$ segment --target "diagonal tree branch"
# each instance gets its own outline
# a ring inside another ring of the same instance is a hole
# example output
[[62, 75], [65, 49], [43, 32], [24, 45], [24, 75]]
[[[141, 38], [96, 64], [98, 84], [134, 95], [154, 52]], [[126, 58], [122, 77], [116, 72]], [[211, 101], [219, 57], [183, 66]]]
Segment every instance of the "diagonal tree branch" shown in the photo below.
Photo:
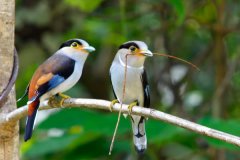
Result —
[[[140, 107], [139, 106], [135, 106], [132, 110], [132, 114], [139, 115], [151, 118], [175, 125], [192, 131], [200, 134], [224, 141], [228, 143], [230, 143], [240, 147], [240, 137], [235, 136], [224, 132], [209, 128], [181, 118], [153, 109]], [[63, 108], [75, 107], [80, 108], [98, 109], [109, 110], [110, 102], [111, 101], [92, 99], [76, 99], [73, 98], [65, 100]], [[2, 125], [6, 123], [20, 120], [22, 118], [27, 115], [27, 106], [23, 106], [23, 107], [17, 109], [11, 112], [5, 116], [0, 116], [0, 125]], [[50, 109], [53, 107], [49, 107], [47, 101], [46, 101], [41, 104], [41, 105], [39, 109], [42, 110]], [[114, 113], [115, 112], [119, 112], [121, 108], [121, 104], [115, 104], [113, 108]], [[122, 106], [122, 113], [124, 113], [128, 114], [128, 106], [124, 104]]]

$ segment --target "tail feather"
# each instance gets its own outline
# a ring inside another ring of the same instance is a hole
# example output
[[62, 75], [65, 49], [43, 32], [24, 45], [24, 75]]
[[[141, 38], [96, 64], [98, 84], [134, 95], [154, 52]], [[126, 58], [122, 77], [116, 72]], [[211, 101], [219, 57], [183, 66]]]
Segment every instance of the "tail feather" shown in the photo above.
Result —
[[140, 116], [131, 116], [132, 122], [133, 136], [133, 140], [135, 147], [136, 151], [140, 154], [144, 153], [144, 152], [147, 148], [147, 139], [145, 129], [145, 118]]
[[28, 111], [28, 115], [26, 125], [24, 139], [25, 141], [29, 140], [32, 136], [32, 133], [35, 119], [36, 115], [39, 105], [40, 102], [37, 98], [37, 100], [33, 102], [30, 105], [29, 103]]

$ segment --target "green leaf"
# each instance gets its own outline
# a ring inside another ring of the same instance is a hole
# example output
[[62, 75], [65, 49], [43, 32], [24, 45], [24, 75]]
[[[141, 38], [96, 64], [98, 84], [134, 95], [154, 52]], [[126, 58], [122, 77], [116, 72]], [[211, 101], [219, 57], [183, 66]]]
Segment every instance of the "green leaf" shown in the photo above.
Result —
[[150, 119], [146, 124], [146, 131], [148, 136], [149, 142], [155, 143], [159, 144], [164, 143], [164, 142], [173, 140], [176, 136], [185, 132], [187, 131], [183, 129], [182, 128], [171, 125], [163, 122], [152, 120]]
[[[74, 108], [66, 110], [62, 110], [54, 114], [49, 117], [39, 125], [38, 129], [46, 130], [52, 128], [56, 128], [68, 130], [75, 126], [80, 126], [84, 131], [89, 132], [97, 133], [107, 135], [112, 135], [114, 129], [116, 124], [117, 118], [117, 114], [107, 114], [100, 112], [95, 112], [86, 110], [82, 110], [75, 108]], [[130, 131], [130, 126], [129, 119], [126, 119], [122, 117], [119, 126], [118, 133], [122, 133], [128, 131]]]
[[178, 25], [182, 24], [185, 18], [186, 13], [185, 12], [185, 8], [182, 0], [169, 0], [166, 2], [170, 3], [175, 10], [177, 14], [178, 18], [177, 23]]
[[78, 135], [70, 135], [68, 134], [60, 137], [48, 138], [37, 142], [32, 144], [32, 146], [26, 151], [25, 155], [29, 157], [35, 156], [39, 156], [54, 152], [65, 149], [66, 148], [72, 143], [80, 136]]
[[[72, 109], [64, 110], [57, 112], [49, 117], [39, 125], [35, 132], [34, 136], [40, 137], [40, 138], [33, 137], [36, 141], [26, 148], [24, 155], [32, 157], [41, 156], [61, 151], [62, 150], [69, 152], [69, 150], [79, 149], [81, 147], [82, 156], [91, 157], [98, 155], [99, 156], [103, 153], [108, 151], [110, 143], [111, 138], [116, 124], [117, 118], [117, 114], [108, 114], [101, 112], [95, 112], [86, 110], [82, 110], [75, 108]], [[52, 137], [42, 140], [41, 141], [41, 137], [36, 135], [43, 135], [43, 131], [50, 129], [50, 128], [54, 128], [66, 130], [68, 134], [61, 136], [63, 137], [52, 138]], [[132, 132], [130, 125], [130, 120], [125, 118], [121, 117], [121, 121], [119, 125], [118, 134], [120, 138], [123, 137], [123, 133], [127, 131]], [[121, 152], [129, 150], [129, 145], [133, 144], [129, 140], [124, 138], [124, 140], [116, 140], [115, 144], [117, 152]], [[95, 145], [96, 146], [103, 148], [100, 150], [96, 148], [94, 149], [99, 151], [98, 152], [90, 154], [91, 150], [87, 152], [85, 148], [89, 148], [93, 149]], [[105, 139], [101, 146], [99, 146], [98, 142], [95, 143], [96, 139], [102, 137], [107, 137], [108, 140]], [[50, 149], [45, 147], [39, 150], [40, 146], [50, 146]], [[81, 134], [75, 134], [79, 132]], [[132, 137], [130, 135], [130, 140]]]
[[[71, 150], [67, 155], [67, 159], [76, 160], [83, 159], [109, 159], [108, 153], [109, 151], [109, 146], [111, 142], [110, 140], [106, 140], [108, 139], [101, 137], [103, 138], [98, 138], [98, 139], [87, 144], [80, 146], [77, 148]], [[128, 142], [130, 141], [125, 139], [123, 140], [118, 140], [116, 139], [114, 147], [112, 152], [111, 159], [116, 159], [115, 156], [123, 153], [129, 153], [130, 151], [130, 147], [131, 143]], [[107, 158], [106, 157], [107, 155]]]
[[[51, 137], [44, 139], [38, 139], [33, 143], [29, 144], [31, 145], [27, 147], [28, 149], [23, 154], [29, 157], [37, 157], [52, 153], [58, 152], [64, 150], [71, 150], [78, 147], [76, 146], [79, 146], [84, 145], [91, 142], [95, 140], [100, 136], [96, 134], [86, 134], [80, 133], [82, 134], [66, 134], [60, 137]], [[23, 144], [26, 145], [28, 144]]]
[[[233, 119], [231, 120], [227, 120], [215, 119], [211, 117], [204, 117], [198, 122], [201, 124], [209, 127], [212, 128], [228, 133], [232, 134], [237, 136], [240, 135], [240, 127], [239, 129], [240, 120]], [[219, 140], [207, 137], [204, 137], [205, 140], [211, 145], [217, 148], [220, 148], [232, 150], [240, 150], [240, 148], [236, 146]]]
[[103, 0], [64, 0], [65, 3], [73, 7], [74, 7], [78, 8], [84, 12], [91, 12], [97, 8]]

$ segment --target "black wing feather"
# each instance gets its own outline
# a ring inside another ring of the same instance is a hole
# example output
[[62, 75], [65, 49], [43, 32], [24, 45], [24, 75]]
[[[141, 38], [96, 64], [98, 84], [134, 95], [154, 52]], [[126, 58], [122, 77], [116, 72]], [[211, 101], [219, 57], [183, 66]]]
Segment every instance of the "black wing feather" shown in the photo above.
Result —
[[146, 71], [144, 70], [141, 76], [142, 84], [143, 84], [144, 98], [144, 107], [145, 107], [149, 108], [150, 106], [150, 90], [148, 82], [147, 77]]

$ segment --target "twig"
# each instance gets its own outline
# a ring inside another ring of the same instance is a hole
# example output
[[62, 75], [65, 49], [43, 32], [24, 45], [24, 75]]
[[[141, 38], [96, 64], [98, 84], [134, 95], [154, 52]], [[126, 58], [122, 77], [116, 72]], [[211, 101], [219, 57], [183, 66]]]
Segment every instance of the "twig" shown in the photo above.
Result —
[[18, 73], [19, 66], [18, 55], [15, 47], [14, 52], [14, 59], [12, 71], [8, 84], [6, 86], [0, 94], [0, 107], [3, 106], [4, 103], [6, 99], [12, 88], [15, 83]]
[[162, 56], [174, 59], [178, 60], [189, 65], [195, 69], [199, 71], [201, 70], [194, 64], [188, 61], [181, 58], [175, 56], [162, 53], [152, 53], [155, 55]]
[[[143, 116], [151, 118], [175, 125], [192, 131], [200, 134], [233, 144], [240, 147], [240, 137], [235, 136], [224, 132], [209, 128], [181, 118], [172, 115], [153, 109], [136, 106], [132, 108], [132, 113], [130, 114]], [[109, 111], [109, 107], [111, 103], [112, 102], [104, 100], [88, 99], [74, 99], [73, 98], [65, 100], [64, 104], [64, 108], [69, 108], [74, 107], [79, 108], [100, 109], [106, 110]], [[23, 106], [15, 110], [4, 116], [0, 116], [0, 125], [3, 125], [5, 123], [19, 120], [25, 116], [27, 115], [27, 106]], [[48, 105], [47, 101], [46, 101], [41, 104], [39, 109], [42, 110], [50, 109], [53, 108], [46, 105]], [[113, 111], [115, 112], [119, 112], [121, 105], [116, 103], [113, 107]], [[128, 113], [128, 105], [123, 104], [122, 107], [122, 113]]]
[[121, 107], [119, 111], [118, 117], [114, 132], [110, 146], [109, 153], [110, 156], [113, 148], [114, 142], [118, 128], [120, 121], [122, 110], [122, 105], [125, 98], [126, 83], [127, 73], [127, 58], [129, 54], [128, 53], [125, 57], [125, 64], [126, 64], [124, 68], [124, 73], [123, 86], [122, 91], [123, 91], [122, 95], [122, 99], [120, 103]]

